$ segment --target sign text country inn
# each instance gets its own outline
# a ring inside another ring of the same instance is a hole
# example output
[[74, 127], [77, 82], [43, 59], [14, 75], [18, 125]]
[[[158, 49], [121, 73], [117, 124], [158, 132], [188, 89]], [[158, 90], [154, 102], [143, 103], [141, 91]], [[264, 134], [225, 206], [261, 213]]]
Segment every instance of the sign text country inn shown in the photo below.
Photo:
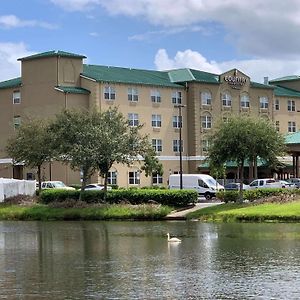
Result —
[[238, 73], [236, 69], [233, 76], [228, 75], [224, 76], [224, 81], [225, 81], [233, 88], [238, 88], [242, 86], [247, 82], [247, 78], [243, 76], [238, 76], [237, 77]]

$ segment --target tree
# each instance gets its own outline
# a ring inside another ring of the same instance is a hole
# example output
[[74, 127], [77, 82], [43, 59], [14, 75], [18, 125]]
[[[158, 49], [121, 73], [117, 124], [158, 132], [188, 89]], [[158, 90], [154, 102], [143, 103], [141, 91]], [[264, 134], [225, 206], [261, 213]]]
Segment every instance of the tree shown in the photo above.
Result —
[[[218, 166], [222, 165], [228, 161], [236, 161], [240, 171], [240, 182], [243, 183], [244, 175], [244, 164], [247, 159], [250, 161], [259, 157], [269, 162], [274, 162], [278, 156], [282, 155], [284, 151], [284, 139], [276, 130], [272, 124], [262, 119], [253, 119], [249, 117], [233, 117], [226, 123], [220, 124], [212, 135], [211, 140], [211, 145], [209, 153], [209, 158], [211, 166]], [[242, 183], [240, 186], [240, 199], [242, 202]]]
[[40, 192], [41, 188], [41, 170], [42, 166], [45, 162], [50, 161], [53, 155], [53, 151], [51, 147], [49, 147], [52, 138], [48, 123], [42, 120], [35, 119], [24, 123], [18, 129], [15, 136], [8, 140], [6, 150], [8, 154], [13, 160], [16, 163], [22, 163], [26, 166], [32, 168], [37, 168], [38, 183]]
[[55, 152], [57, 160], [60, 160], [67, 164], [69, 164], [71, 169], [83, 172], [82, 173], [81, 192], [80, 198], [88, 180], [95, 170], [96, 168], [95, 162], [97, 154], [96, 150], [94, 146], [95, 139], [97, 139], [99, 135], [95, 130], [91, 115], [86, 111], [75, 111], [65, 110], [58, 114], [51, 124], [50, 128], [55, 137], [52, 141], [52, 147]]
[[151, 174], [156, 174], [162, 176], [163, 174], [163, 167], [162, 163], [160, 163], [158, 157], [157, 159], [156, 154], [153, 148], [151, 147], [150, 147], [147, 152], [144, 158], [144, 163], [142, 167], [141, 168], [144, 172], [145, 170], [145, 176], [147, 177], [153, 175]]
[[134, 162], [145, 156], [149, 148], [149, 141], [148, 136], [142, 135], [140, 131], [142, 127], [142, 125], [131, 127], [121, 112], [115, 107], [102, 112], [93, 114], [94, 121], [93, 121], [99, 133], [99, 137], [94, 144], [97, 154], [96, 163], [99, 173], [104, 179], [104, 189], [106, 192], [107, 186], [108, 173], [114, 163], [126, 164], [129, 166]]
[[149, 146], [148, 136], [143, 136], [140, 132], [141, 126], [131, 127], [123, 115], [119, 112], [117, 108], [109, 108], [108, 110], [101, 112], [94, 110], [90, 112], [82, 111], [72, 111], [66, 110], [57, 116], [51, 125], [51, 129], [55, 137], [52, 147], [56, 150], [56, 155], [66, 163], [70, 164], [70, 167], [75, 170], [81, 170], [83, 173], [81, 191], [83, 191], [89, 177], [97, 170], [104, 179], [104, 191], [107, 190], [108, 173], [114, 163], [118, 163], [130, 165], [140, 157], [144, 156]]

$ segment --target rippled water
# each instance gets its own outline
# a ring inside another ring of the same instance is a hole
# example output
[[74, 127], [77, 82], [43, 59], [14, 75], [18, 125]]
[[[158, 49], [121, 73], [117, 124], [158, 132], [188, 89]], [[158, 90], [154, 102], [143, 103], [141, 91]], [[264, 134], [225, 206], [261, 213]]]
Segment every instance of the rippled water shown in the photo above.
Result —
[[[0, 222], [0, 299], [219, 299], [300, 299], [300, 224], [208, 224], [197, 222]], [[167, 232], [182, 239], [182, 244], [168, 244], [166, 234]]]

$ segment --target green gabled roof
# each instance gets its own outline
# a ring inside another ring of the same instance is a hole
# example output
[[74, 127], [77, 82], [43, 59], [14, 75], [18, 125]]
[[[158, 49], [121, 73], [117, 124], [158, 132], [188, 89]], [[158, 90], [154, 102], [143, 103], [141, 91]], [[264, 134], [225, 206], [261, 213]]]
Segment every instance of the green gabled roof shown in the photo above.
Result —
[[168, 72], [149, 70], [136, 69], [117, 67], [106, 66], [92, 65], [83, 65], [83, 71], [82, 75], [95, 80], [99, 82], [107, 82], [133, 84], [137, 84], [159, 86], [174, 87], [179, 88], [183, 88], [181, 85], [170, 82]]
[[11, 88], [17, 87], [21, 86], [22, 82], [21, 81], [21, 77], [17, 77], [19, 78], [16, 78], [8, 80], [1, 82], [0, 83], [0, 89]]
[[194, 81], [199, 82], [209, 83], [213, 83], [218, 84], [219, 82], [219, 75], [214, 74], [197, 70], [186, 68], [182, 69], [177, 69], [168, 71], [168, 72], [171, 82], [178, 83]]
[[39, 58], [56, 57], [65, 57], [76, 58], [80, 58], [82, 59], [87, 57], [85, 56], [76, 54], [62, 51], [58, 51], [54, 50], [52, 51], [44, 52], [21, 58], [17, 59], [20, 61], [23, 61], [35, 59]]
[[274, 89], [274, 86], [265, 84], [258, 83], [256, 82], [252, 82], [251, 80], [250, 85], [251, 87], [256, 88], [270, 89]]
[[56, 89], [60, 91], [65, 93], [78, 94], [90, 94], [90, 91], [86, 89], [79, 87], [62, 86], [57, 86]]
[[190, 69], [191, 72], [195, 78], [195, 81], [208, 83], [212, 83], [219, 84], [219, 75], [211, 73], [198, 70], [192, 69]]
[[300, 76], [296, 75], [289, 75], [291, 76], [287, 76], [279, 78], [274, 79], [269, 81], [271, 83], [279, 82], [288, 81], [295, 81], [300, 80]]
[[287, 134], [285, 137], [285, 144], [300, 144], [300, 131], [297, 131], [299, 132], [291, 133]]
[[279, 86], [275, 86], [274, 92], [275, 96], [279, 96], [294, 97], [299, 97], [300, 99], [300, 92], [297, 91], [292, 89]]

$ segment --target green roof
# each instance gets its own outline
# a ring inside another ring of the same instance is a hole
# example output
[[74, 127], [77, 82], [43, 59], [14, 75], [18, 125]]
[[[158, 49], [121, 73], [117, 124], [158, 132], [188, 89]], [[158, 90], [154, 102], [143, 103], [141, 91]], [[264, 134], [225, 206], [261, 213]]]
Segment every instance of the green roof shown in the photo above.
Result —
[[78, 94], [90, 94], [90, 91], [86, 89], [79, 87], [57, 86], [56, 89], [60, 91], [65, 93]]
[[297, 91], [289, 88], [279, 87], [281, 86], [275, 86], [274, 92], [275, 96], [279, 96], [294, 97], [300, 97], [300, 92]]
[[286, 81], [295, 81], [300, 80], [300, 76], [296, 75], [289, 75], [291, 76], [287, 76], [275, 79], [268, 81], [271, 83]]
[[0, 89], [11, 88], [17, 87], [21, 86], [21, 77], [17, 77], [19, 78], [16, 78], [8, 80], [1, 82], [0, 83]]
[[[257, 166], [260, 167], [268, 166], [268, 164], [266, 160], [259, 158], [257, 158]], [[237, 162], [233, 161], [227, 161], [225, 164], [226, 167], [229, 168], [237, 168]], [[202, 161], [204, 162], [200, 163], [198, 167], [200, 168], [207, 169], [209, 168], [209, 163], [206, 161]], [[244, 162], [244, 167], [249, 167], [249, 162], [250, 161], [246, 160]]]
[[274, 86], [265, 84], [258, 83], [256, 82], [252, 82], [251, 80], [250, 85], [251, 87], [256, 88], [272, 89], [274, 89]]
[[105, 82], [137, 84], [160, 86], [183, 88], [183, 86], [175, 83], [170, 82], [168, 72], [149, 70], [136, 69], [117, 67], [106, 66], [92, 65], [87, 65], [83, 64], [83, 71], [82, 75], [95, 80], [99, 82]]
[[202, 71], [186, 68], [183, 69], [177, 69], [168, 71], [168, 72], [171, 82], [177, 82], [177, 83], [182, 82], [197, 81], [195, 82], [213, 83], [218, 84], [219, 82], [219, 75]]
[[52, 51], [44, 52], [21, 58], [17, 59], [20, 61], [32, 60], [33, 59], [51, 57], [65, 57], [76, 58], [80, 58], [82, 59], [87, 57], [85, 56], [76, 54], [62, 51], [58, 51], [54, 50]]
[[297, 131], [299, 132], [291, 133], [287, 134], [285, 137], [285, 144], [300, 144], [300, 131]]

